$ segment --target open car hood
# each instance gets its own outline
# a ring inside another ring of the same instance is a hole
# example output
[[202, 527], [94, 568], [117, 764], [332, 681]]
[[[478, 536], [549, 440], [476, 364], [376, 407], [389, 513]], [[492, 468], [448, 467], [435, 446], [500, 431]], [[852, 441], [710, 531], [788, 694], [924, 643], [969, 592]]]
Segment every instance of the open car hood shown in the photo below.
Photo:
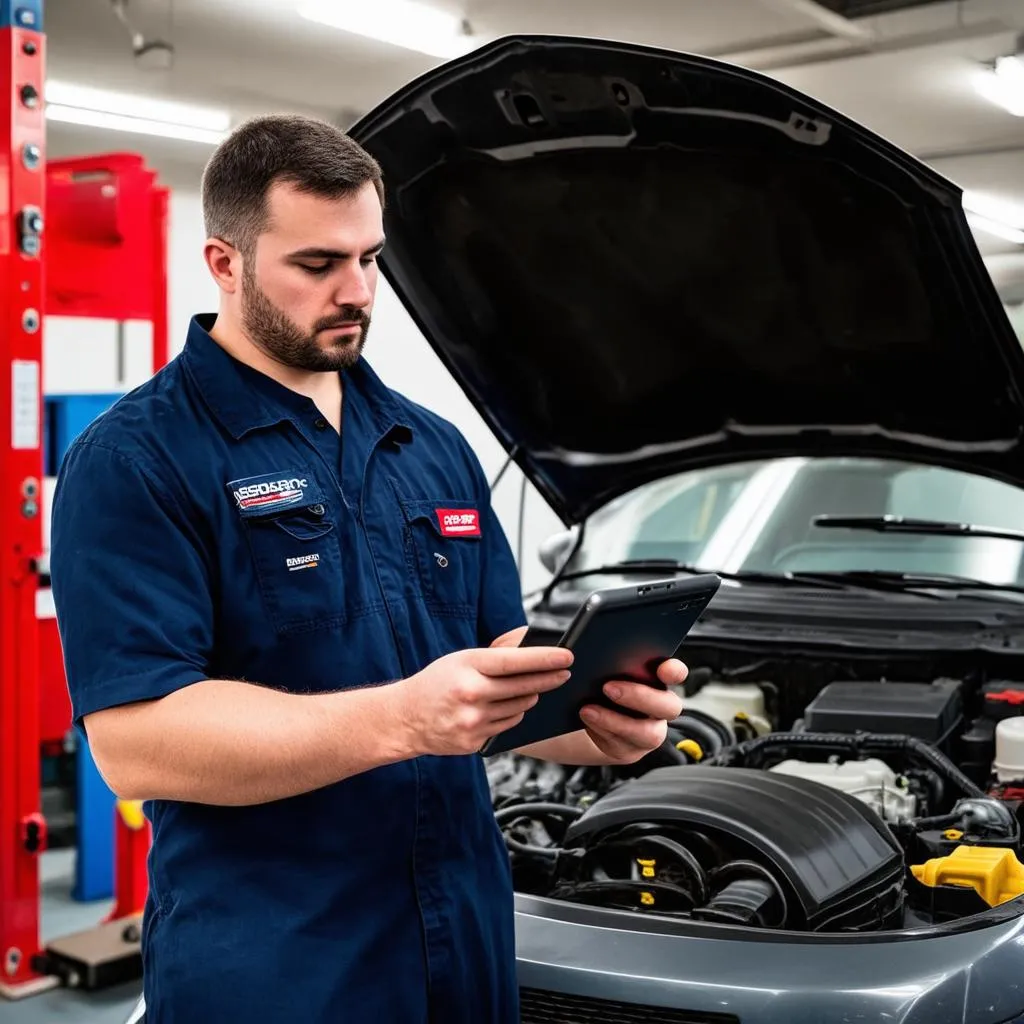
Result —
[[388, 196], [383, 272], [413, 318], [501, 442], [565, 523], [577, 522], [618, 494], [669, 472], [748, 457], [842, 453], [906, 458], [967, 468], [1024, 484], [1024, 356], [962, 214], [960, 189], [894, 146], [818, 102], [760, 74], [719, 62], [630, 44], [559, 37], [522, 36], [502, 39], [417, 79], [359, 121], [351, 132], [382, 164]]

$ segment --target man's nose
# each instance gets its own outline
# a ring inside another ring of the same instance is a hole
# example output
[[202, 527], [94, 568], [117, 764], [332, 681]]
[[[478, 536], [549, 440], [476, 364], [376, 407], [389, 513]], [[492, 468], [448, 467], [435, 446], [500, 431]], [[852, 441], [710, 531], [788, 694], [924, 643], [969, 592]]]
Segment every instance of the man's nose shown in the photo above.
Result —
[[362, 308], [370, 304], [372, 294], [365, 270], [362, 266], [358, 265], [345, 274], [340, 282], [334, 297], [335, 304], [339, 306], [354, 306]]

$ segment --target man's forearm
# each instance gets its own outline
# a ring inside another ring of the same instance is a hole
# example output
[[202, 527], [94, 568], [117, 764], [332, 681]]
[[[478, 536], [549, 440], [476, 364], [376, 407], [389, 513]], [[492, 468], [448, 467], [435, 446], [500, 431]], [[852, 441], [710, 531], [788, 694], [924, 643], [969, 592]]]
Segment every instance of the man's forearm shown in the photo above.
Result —
[[86, 725], [96, 762], [112, 789], [125, 799], [160, 799], [222, 805], [248, 805], [268, 802], [315, 790], [361, 772], [416, 755], [399, 722], [394, 684], [319, 695], [297, 695], [242, 682], [209, 679], [181, 689], [159, 700], [106, 710], [87, 717]]
[[517, 753], [560, 764], [578, 766], [604, 765], [617, 763], [597, 747], [586, 730], [582, 730], [518, 748]]

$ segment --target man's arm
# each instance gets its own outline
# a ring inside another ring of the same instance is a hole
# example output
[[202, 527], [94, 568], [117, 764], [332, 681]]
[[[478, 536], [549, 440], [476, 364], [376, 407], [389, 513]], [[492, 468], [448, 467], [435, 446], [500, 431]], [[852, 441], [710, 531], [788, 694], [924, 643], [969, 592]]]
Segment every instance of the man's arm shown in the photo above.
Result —
[[403, 726], [395, 684], [320, 695], [296, 695], [243, 682], [204, 679], [159, 699], [104, 709], [85, 716], [84, 721], [95, 763], [111, 789], [124, 799], [183, 801], [224, 805], [256, 804], [286, 798], [317, 789], [370, 769], [414, 756], [414, 748]]
[[536, 700], [536, 694], [563, 682], [572, 656], [554, 649], [461, 651], [441, 658], [406, 680], [315, 695], [296, 695], [244, 682], [208, 678], [207, 666], [213, 662], [215, 612], [208, 560], [194, 520], [138, 466], [116, 450], [90, 443], [73, 445], [58, 478], [51, 529], [51, 576], [74, 719], [85, 727], [96, 763], [115, 793], [125, 798], [188, 801], [225, 805], [260, 803], [306, 792], [386, 763], [423, 754], [465, 754], [477, 751], [491, 735], [511, 726]]
[[555, 688], [566, 680], [572, 656], [562, 649], [467, 649], [443, 656], [406, 680], [318, 695], [296, 695], [234, 681], [205, 679], [156, 700], [97, 711], [85, 717], [95, 761], [113, 790], [122, 798], [171, 800], [224, 805], [256, 804], [293, 796], [326, 786], [381, 765], [423, 755], [465, 755], [475, 753], [492, 736], [516, 724], [544, 690]]
[[515, 752], [520, 754], [547, 761], [569, 766], [583, 766], [606, 765], [625, 763], [614, 758], [598, 747], [588, 732], [583, 729], [575, 732], [519, 748]]

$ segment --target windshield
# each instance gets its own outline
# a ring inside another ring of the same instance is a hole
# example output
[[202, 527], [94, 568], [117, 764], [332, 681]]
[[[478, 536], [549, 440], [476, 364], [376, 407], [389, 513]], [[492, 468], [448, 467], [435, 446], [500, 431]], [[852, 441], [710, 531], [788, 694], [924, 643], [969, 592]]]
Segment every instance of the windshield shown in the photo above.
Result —
[[814, 527], [811, 519], [820, 515], [893, 516], [963, 523], [1018, 530], [1024, 527], [1024, 490], [976, 475], [892, 460], [856, 458], [790, 458], [757, 461], [683, 473], [642, 487], [616, 500], [589, 519], [582, 546], [567, 571], [627, 560], [668, 559], [723, 572], [800, 572], [880, 570], [888, 572], [947, 574], [1001, 584], [1024, 584], [1024, 545], [1020, 541], [971, 537], [891, 534], [863, 530]]
[[1024, 345], [1024, 302], [1018, 302], [1014, 303], [1004, 303], [1004, 307], [1019, 339]]

